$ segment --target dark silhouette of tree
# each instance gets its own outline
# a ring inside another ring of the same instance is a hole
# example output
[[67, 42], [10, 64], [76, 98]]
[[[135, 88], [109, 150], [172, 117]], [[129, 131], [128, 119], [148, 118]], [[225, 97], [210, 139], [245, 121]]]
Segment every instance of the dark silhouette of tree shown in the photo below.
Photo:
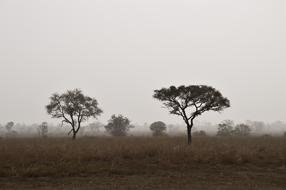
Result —
[[113, 136], [126, 136], [128, 131], [132, 128], [134, 128], [134, 126], [130, 125], [130, 120], [128, 118], [121, 115], [115, 116], [117, 115], [112, 115], [110, 120], [109, 120], [107, 125], [105, 127], [106, 131]]
[[38, 130], [40, 137], [45, 138], [49, 137], [48, 136], [48, 123], [47, 122], [43, 122], [42, 124], [38, 126]]
[[12, 122], [8, 122], [5, 126], [5, 127], [7, 131], [6, 137], [11, 138], [17, 137], [18, 134], [17, 131], [11, 129], [13, 129], [15, 125], [14, 122], [10, 121]]
[[81, 123], [87, 120], [91, 117], [95, 118], [100, 115], [103, 111], [98, 107], [98, 103], [96, 99], [89, 97], [84, 95], [81, 90], [76, 89], [74, 90], [70, 90], [60, 95], [56, 93], [51, 96], [50, 100], [50, 104], [46, 106], [47, 112], [54, 118], [58, 118], [62, 119], [62, 124], [66, 123], [67, 124], [71, 126], [71, 130], [68, 134], [72, 133], [73, 135], [72, 139], [75, 139], [77, 134], [81, 127]]
[[166, 135], [165, 132], [167, 128], [166, 129], [166, 125], [165, 123], [161, 121], [158, 121], [153, 123], [150, 125], [150, 129], [152, 132], [154, 137], [155, 136], [162, 136]]
[[14, 122], [10, 121], [12, 122], [8, 122], [5, 126], [6, 129], [9, 135], [12, 131], [13, 126], [14, 128]]
[[203, 85], [193, 85], [189, 86], [180, 86], [178, 87], [172, 86], [168, 88], [163, 88], [159, 90], [154, 90], [155, 94], [152, 96], [156, 99], [163, 102], [164, 105], [169, 109], [171, 114], [178, 115], [182, 117], [187, 126], [188, 144], [191, 144], [192, 140], [192, 136], [191, 133], [194, 122], [194, 119], [205, 112], [210, 111], [221, 111], [226, 108], [230, 107], [230, 103], [228, 99], [222, 96], [220, 92], [212, 87]]
[[234, 126], [234, 122], [230, 120], [226, 120], [224, 121], [218, 125], [218, 129], [217, 136], [225, 137], [232, 136], [233, 134]]
[[233, 135], [236, 136], [249, 136], [251, 131], [250, 127], [248, 125], [244, 124], [240, 124], [236, 125], [233, 131]]

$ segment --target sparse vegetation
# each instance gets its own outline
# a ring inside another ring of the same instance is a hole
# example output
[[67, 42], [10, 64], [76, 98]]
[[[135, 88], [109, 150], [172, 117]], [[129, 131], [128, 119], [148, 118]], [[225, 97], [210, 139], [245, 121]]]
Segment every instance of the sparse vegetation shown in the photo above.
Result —
[[[219, 124], [216, 137], [208, 136], [205, 130], [192, 132], [197, 141], [190, 146], [192, 139], [191, 134], [195, 118], [207, 111], [220, 111], [230, 106], [228, 99], [223, 97], [220, 92], [209, 86], [181, 86], [177, 88], [172, 86], [167, 89], [156, 90], [154, 97], [164, 103], [170, 110], [171, 114], [180, 115], [187, 125], [188, 145], [184, 143], [182, 136], [172, 137], [167, 137], [166, 133], [167, 125], [161, 121], [154, 122], [149, 127], [155, 137], [131, 137], [128, 133], [133, 126], [128, 118], [121, 115], [112, 115], [107, 125], [97, 122], [90, 123], [82, 128], [81, 123], [92, 117], [97, 118], [102, 112], [95, 99], [83, 95], [81, 91], [77, 89], [67, 92], [61, 95], [55, 93], [51, 98], [51, 102], [46, 108], [49, 114], [54, 118], [62, 119], [62, 124], [67, 124], [71, 126], [71, 132], [74, 140], [78, 134], [82, 137], [76, 141], [72, 141], [66, 138], [56, 138], [52, 136], [47, 137], [48, 125], [45, 121], [40, 125], [35, 124], [28, 127], [38, 129], [38, 133], [41, 138], [14, 138], [16, 132], [12, 130], [14, 123], [10, 121], [5, 127], [8, 138], [0, 139], [0, 187], [4, 189], [14, 189], [18, 187], [24, 190], [23, 180], [34, 180], [38, 183], [46, 183], [43, 189], [53, 189], [57, 186], [53, 179], [68, 181], [68, 185], [64, 185], [61, 189], [74, 189], [74, 182], [80, 184], [79, 189], [165, 189], [212, 189], [213, 185], [221, 189], [227, 186], [223, 183], [229, 178], [228, 182], [231, 189], [243, 188], [244, 189], [267, 190], [275, 183], [279, 190], [285, 189], [286, 163], [286, 138], [268, 136], [250, 137], [251, 127], [260, 133], [265, 127], [260, 123], [241, 124], [235, 125], [233, 121], [227, 120]], [[245, 187], [246, 182], [244, 167], [248, 170], [246, 174], [254, 177], [248, 181], [251, 185]], [[133, 179], [135, 184], [121, 184], [121, 178]], [[101, 127], [113, 137], [99, 136]], [[152, 185], [159, 179], [163, 180], [156, 186]], [[275, 126], [283, 126], [283, 122], [276, 122]], [[178, 126], [168, 125], [169, 129], [176, 129]], [[34, 183], [28, 183], [27, 190], [31, 188]], [[194, 108], [195, 111], [188, 113], [189, 108]], [[265, 172], [261, 175], [264, 170], [271, 171], [271, 173]], [[105, 180], [107, 184], [100, 186]], [[16, 124], [18, 129], [22, 125]], [[97, 180], [97, 184], [92, 184], [95, 180]], [[238, 175], [242, 171], [244, 175]], [[14, 180], [11, 186], [10, 180]], [[202, 186], [202, 180], [206, 185]], [[262, 180], [265, 184], [260, 185]], [[162, 138], [153, 138], [159, 136]]]
[[[68, 139], [12, 139], [2, 140], [0, 146], [1, 153], [0, 162], [0, 176], [4, 177], [11, 176], [63, 176], [78, 175], [86, 173], [99, 172], [112, 172], [111, 170], [116, 168], [120, 170], [129, 169], [135, 172], [143, 172], [144, 169], [150, 167], [154, 169], [158, 169], [162, 167], [166, 169], [181, 168], [186, 168], [190, 167], [194, 164], [200, 163], [229, 165], [233, 164], [238, 165], [245, 164], [249, 164], [257, 166], [265, 166], [270, 165], [283, 166], [286, 162], [286, 143], [285, 138], [273, 137], [266, 139], [257, 137], [247, 138], [222, 138], [210, 137], [204, 138], [196, 137], [196, 143], [192, 146], [185, 145], [182, 137], [174, 138], [167, 137], [158, 139], [156, 138], [132, 137], [120, 138], [98, 137], [96, 138], [80, 138], [77, 142], [73, 142]], [[156, 162], [156, 166], [152, 164]]]
[[[73, 181], [81, 180], [81, 185], [77, 189], [86, 189], [88, 183], [82, 183], [85, 179], [99, 181], [93, 187], [99, 187], [106, 182], [101, 189], [107, 189], [113, 183], [118, 185], [123, 189], [130, 185], [134, 188], [144, 179], [150, 182], [143, 186], [138, 186], [138, 189], [146, 189], [153, 187], [151, 181], [161, 178], [160, 186], [155, 189], [170, 189], [169, 185], [176, 184], [172, 189], [189, 189], [202, 182], [206, 183], [203, 189], [211, 189], [214, 184], [220, 189], [231, 189], [240, 189], [239, 183], [246, 184], [242, 189], [270, 189], [275, 182], [277, 189], [282, 189], [286, 187], [285, 179], [286, 173], [285, 167], [286, 159], [286, 138], [270, 137], [266, 139], [258, 137], [239, 138], [241, 137], [225, 138], [207, 137], [201, 138], [197, 136], [192, 146], [186, 145], [182, 137], [174, 138], [166, 137], [158, 138], [128, 137], [124, 138], [108, 137], [97, 137], [95, 138], [80, 138], [76, 141], [60, 138], [50, 139], [9, 139], [1, 140], [0, 147], [1, 152], [0, 163], [0, 184], [9, 187], [15, 187], [10, 183], [13, 178], [14, 184], [21, 183], [22, 178], [37, 179], [35, 182], [52, 179], [45, 187], [55, 188], [54, 179]], [[123, 186], [118, 178], [127, 178], [134, 182], [126, 182]], [[72, 189], [73, 185], [68, 183], [63, 189]], [[236, 186], [227, 186], [228, 181]], [[249, 179], [244, 177], [245, 175], [253, 176]], [[192, 180], [187, 183], [184, 179]], [[242, 171], [241, 175], [235, 174]]]

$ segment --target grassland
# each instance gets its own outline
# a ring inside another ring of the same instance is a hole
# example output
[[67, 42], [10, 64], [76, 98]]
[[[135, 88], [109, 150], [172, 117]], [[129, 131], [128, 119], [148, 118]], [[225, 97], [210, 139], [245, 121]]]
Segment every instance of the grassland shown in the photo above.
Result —
[[200, 137], [194, 138], [193, 146], [186, 145], [186, 139], [182, 137], [166, 137], [158, 138], [138, 137], [116, 138], [100, 137], [96, 138], [82, 138], [75, 141], [68, 139], [60, 138], [38, 139], [0, 139], [0, 189], [123, 189], [235, 189], [271, 189], [278, 190], [286, 189], [286, 138], [272, 137], [234, 138]]

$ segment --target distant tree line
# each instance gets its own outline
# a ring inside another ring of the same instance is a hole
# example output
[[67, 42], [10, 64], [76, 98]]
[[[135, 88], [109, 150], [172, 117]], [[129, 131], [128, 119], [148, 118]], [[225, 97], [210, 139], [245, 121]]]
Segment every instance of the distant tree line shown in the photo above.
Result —
[[251, 132], [251, 127], [246, 124], [239, 124], [235, 125], [233, 121], [227, 120], [225, 121], [224, 121], [218, 125], [218, 129], [217, 136], [242, 136], [247, 137], [245, 136], [250, 136]]
[[[128, 118], [121, 115], [115, 115], [110, 118], [107, 124], [99, 122], [92, 122], [86, 125], [83, 125], [78, 134], [80, 136], [114, 136], [143, 135], [151, 135], [155, 137], [166, 136], [179, 136], [183, 135], [182, 130], [183, 125], [166, 124], [162, 121], [157, 121], [150, 124], [145, 124], [141, 126], [134, 126]], [[221, 137], [250, 136], [270, 136], [275, 135], [286, 136], [286, 123], [280, 122], [275, 122], [268, 124], [257, 121], [246, 121], [243, 123], [236, 124], [230, 120], [226, 120], [216, 125], [209, 123], [201, 123], [195, 126], [192, 133], [193, 137], [217, 136]], [[68, 132], [66, 127], [62, 128], [61, 125], [58, 126], [44, 122], [37, 124], [28, 125], [11, 122], [1, 125], [0, 123], [0, 136], [8, 138], [25, 137], [35, 137], [37, 136], [42, 138], [55, 137], [62, 137]], [[134, 130], [130, 130], [135, 129], [143, 129], [139, 133]], [[126, 125], [126, 119], [129, 120], [129, 125]], [[269, 133], [275, 129], [277, 133]]]
[[[84, 132], [84, 130], [89, 130], [94, 133], [98, 133], [102, 127], [109, 135], [116, 136], [127, 136], [131, 129], [135, 127], [128, 118], [122, 115], [112, 115], [106, 126], [98, 122], [89, 124], [83, 127], [83, 123], [87, 122], [91, 118], [98, 118], [103, 112], [101, 108], [99, 108], [97, 100], [83, 94], [81, 90], [75, 89], [61, 94], [55, 93], [50, 98], [50, 102], [46, 107], [47, 113], [53, 118], [61, 119], [61, 126], [69, 126], [70, 129], [68, 133], [72, 135], [72, 139], [76, 139], [77, 135]], [[172, 86], [154, 91], [154, 98], [162, 102], [165, 107], [169, 109], [170, 114], [172, 114], [180, 116], [186, 125], [188, 141], [190, 145], [192, 141], [192, 136], [207, 136], [207, 133], [203, 130], [193, 130], [195, 123], [194, 124], [195, 119], [204, 113], [210, 111], [214, 111], [218, 112], [230, 107], [230, 103], [228, 99], [223, 96], [219, 91], [212, 87], [203, 85], [191, 85], [189, 86], [180, 86], [178, 87]], [[265, 124], [261, 122], [248, 121], [242, 124], [235, 124], [231, 120], [226, 120], [219, 124], [218, 127], [217, 136], [249, 136], [253, 132], [257, 133], [265, 130]], [[167, 136], [167, 125], [162, 121], [157, 121], [148, 126], [153, 136]], [[37, 126], [38, 135], [43, 138], [47, 138], [49, 133], [49, 128], [48, 123], [44, 122]], [[6, 137], [13, 137], [17, 136], [17, 132], [13, 130], [14, 124], [12, 121], [4, 125], [7, 132]], [[173, 125], [168, 125], [168, 128], [173, 130], [177, 127]], [[278, 121], [277, 126], [282, 125]], [[286, 131], [284, 135], [286, 136]]]

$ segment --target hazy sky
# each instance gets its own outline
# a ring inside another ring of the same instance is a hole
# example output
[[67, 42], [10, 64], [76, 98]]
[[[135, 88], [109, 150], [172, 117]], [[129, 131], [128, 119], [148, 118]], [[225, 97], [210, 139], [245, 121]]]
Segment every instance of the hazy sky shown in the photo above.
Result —
[[117, 0], [0, 0], [0, 122], [14, 121], [30, 123], [46, 121], [53, 121], [46, 113], [44, 106], [49, 103], [49, 96], [55, 92], [63, 92], [69, 89], [80, 88], [88, 95], [96, 98], [104, 113], [99, 119], [104, 122], [113, 114], [121, 113], [136, 123], [151, 122], [157, 120], [181, 124], [181, 118], [169, 115], [160, 103], [152, 98], [154, 89], [173, 85], [206, 84], [215, 87], [230, 99], [232, 107], [219, 114], [217, 113], [206, 114], [200, 119], [216, 122], [226, 119], [243, 121], [247, 119], [269, 121], [279, 120], [286, 121], [286, 20], [286, 0], [280, 0]]

